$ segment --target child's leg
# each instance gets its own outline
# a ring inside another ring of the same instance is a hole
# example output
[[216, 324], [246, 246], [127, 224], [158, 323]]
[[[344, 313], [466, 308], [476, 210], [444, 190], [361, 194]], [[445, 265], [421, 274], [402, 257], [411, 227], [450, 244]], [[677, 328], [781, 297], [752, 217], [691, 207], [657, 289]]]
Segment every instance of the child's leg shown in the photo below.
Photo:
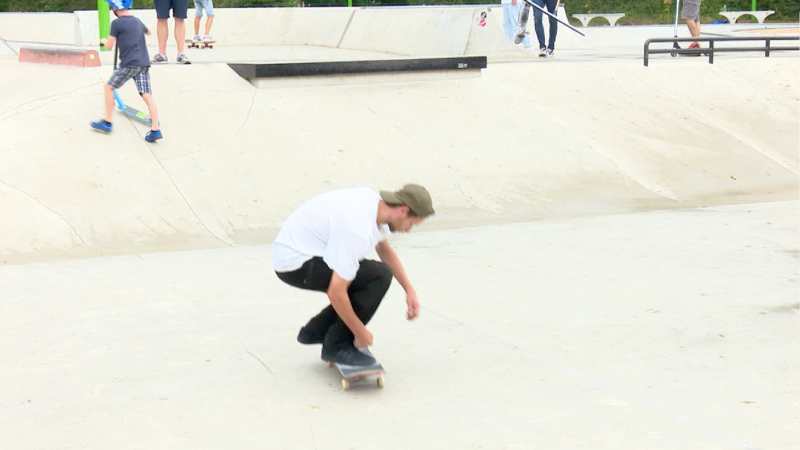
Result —
[[151, 130], [156, 131], [159, 129], [159, 123], [158, 112], [156, 103], [152, 94], [145, 93], [141, 93], [142, 98], [147, 105], [151, 121]]
[[199, 35], [199, 33], [201, 18], [196, 16], [194, 20], [194, 35]]
[[152, 94], [151, 83], [149, 73], [149, 67], [141, 67], [134, 79], [138, 90], [142, 98], [147, 105], [151, 121], [151, 130], [155, 131], [159, 129], [159, 120], [157, 106]]
[[213, 21], [215, 15], [213, 5], [213, 0], [206, 0], [204, 3], [203, 8], [205, 11], [207, 18], [205, 28], [205, 35], [210, 37], [210, 32]]
[[113, 92], [114, 88], [110, 85], [106, 83], [104, 86], [104, 102], [105, 110], [104, 119], [111, 124], [112, 120], [114, 101], [114, 96]]

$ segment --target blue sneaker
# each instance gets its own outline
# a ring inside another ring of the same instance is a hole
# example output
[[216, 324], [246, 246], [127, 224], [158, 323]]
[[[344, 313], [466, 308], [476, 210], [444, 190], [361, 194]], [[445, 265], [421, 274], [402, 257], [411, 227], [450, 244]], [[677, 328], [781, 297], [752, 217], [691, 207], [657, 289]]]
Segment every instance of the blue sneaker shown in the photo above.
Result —
[[90, 123], [91, 127], [97, 130], [105, 132], [111, 132], [112, 130], [112, 123], [109, 122], [104, 119], [102, 119], [98, 121], [94, 121]]
[[163, 136], [160, 130], [156, 130], [156, 131], [151, 130], [146, 134], [145, 139], [146, 141], [151, 143], [156, 141], [157, 140], [162, 138]]

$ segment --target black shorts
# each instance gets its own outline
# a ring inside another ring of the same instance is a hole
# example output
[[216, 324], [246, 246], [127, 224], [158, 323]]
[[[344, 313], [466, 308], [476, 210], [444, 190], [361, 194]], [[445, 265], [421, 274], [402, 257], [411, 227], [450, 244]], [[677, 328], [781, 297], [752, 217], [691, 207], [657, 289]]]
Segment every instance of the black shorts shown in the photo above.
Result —
[[157, 14], [157, 19], [166, 19], [170, 18], [170, 10], [172, 10], [172, 17], [186, 19], [188, 10], [188, 0], [154, 0], [154, 4]]

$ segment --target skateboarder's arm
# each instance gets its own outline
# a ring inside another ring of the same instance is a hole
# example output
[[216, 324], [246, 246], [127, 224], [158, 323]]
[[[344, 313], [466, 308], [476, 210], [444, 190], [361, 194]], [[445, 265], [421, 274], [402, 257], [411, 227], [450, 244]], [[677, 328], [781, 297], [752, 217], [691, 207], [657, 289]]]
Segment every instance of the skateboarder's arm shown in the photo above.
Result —
[[394, 277], [406, 292], [408, 308], [407, 317], [410, 321], [419, 315], [419, 305], [416, 292], [406, 274], [403, 266], [399, 258], [387, 240], [383, 240], [376, 247], [376, 252], [381, 260], [388, 265], [391, 269]]
[[354, 312], [347, 290], [351, 282], [344, 279], [334, 271], [327, 291], [328, 298], [337, 314], [354, 335], [357, 348], [371, 346], [373, 339], [372, 335]]

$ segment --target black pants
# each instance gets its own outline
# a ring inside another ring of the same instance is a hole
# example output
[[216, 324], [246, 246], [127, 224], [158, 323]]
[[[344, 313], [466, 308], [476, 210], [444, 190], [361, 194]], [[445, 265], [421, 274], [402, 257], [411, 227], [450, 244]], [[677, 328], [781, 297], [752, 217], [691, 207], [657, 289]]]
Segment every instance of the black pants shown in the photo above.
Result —
[[[354, 311], [358, 318], [366, 325], [376, 312], [392, 281], [392, 271], [386, 263], [370, 260], [362, 260], [355, 278], [351, 283], [347, 291]], [[323, 346], [332, 351], [347, 346], [352, 346], [354, 335], [339, 317], [332, 306], [328, 305], [316, 316], [311, 319], [305, 327], [305, 332], [324, 336]], [[314, 257], [303, 265], [300, 269], [290, 272], [276, 272], [278, 277], [287, 284], [298, 288], [323, 292], [327, 292], [333, 272], [321, 257]]]

